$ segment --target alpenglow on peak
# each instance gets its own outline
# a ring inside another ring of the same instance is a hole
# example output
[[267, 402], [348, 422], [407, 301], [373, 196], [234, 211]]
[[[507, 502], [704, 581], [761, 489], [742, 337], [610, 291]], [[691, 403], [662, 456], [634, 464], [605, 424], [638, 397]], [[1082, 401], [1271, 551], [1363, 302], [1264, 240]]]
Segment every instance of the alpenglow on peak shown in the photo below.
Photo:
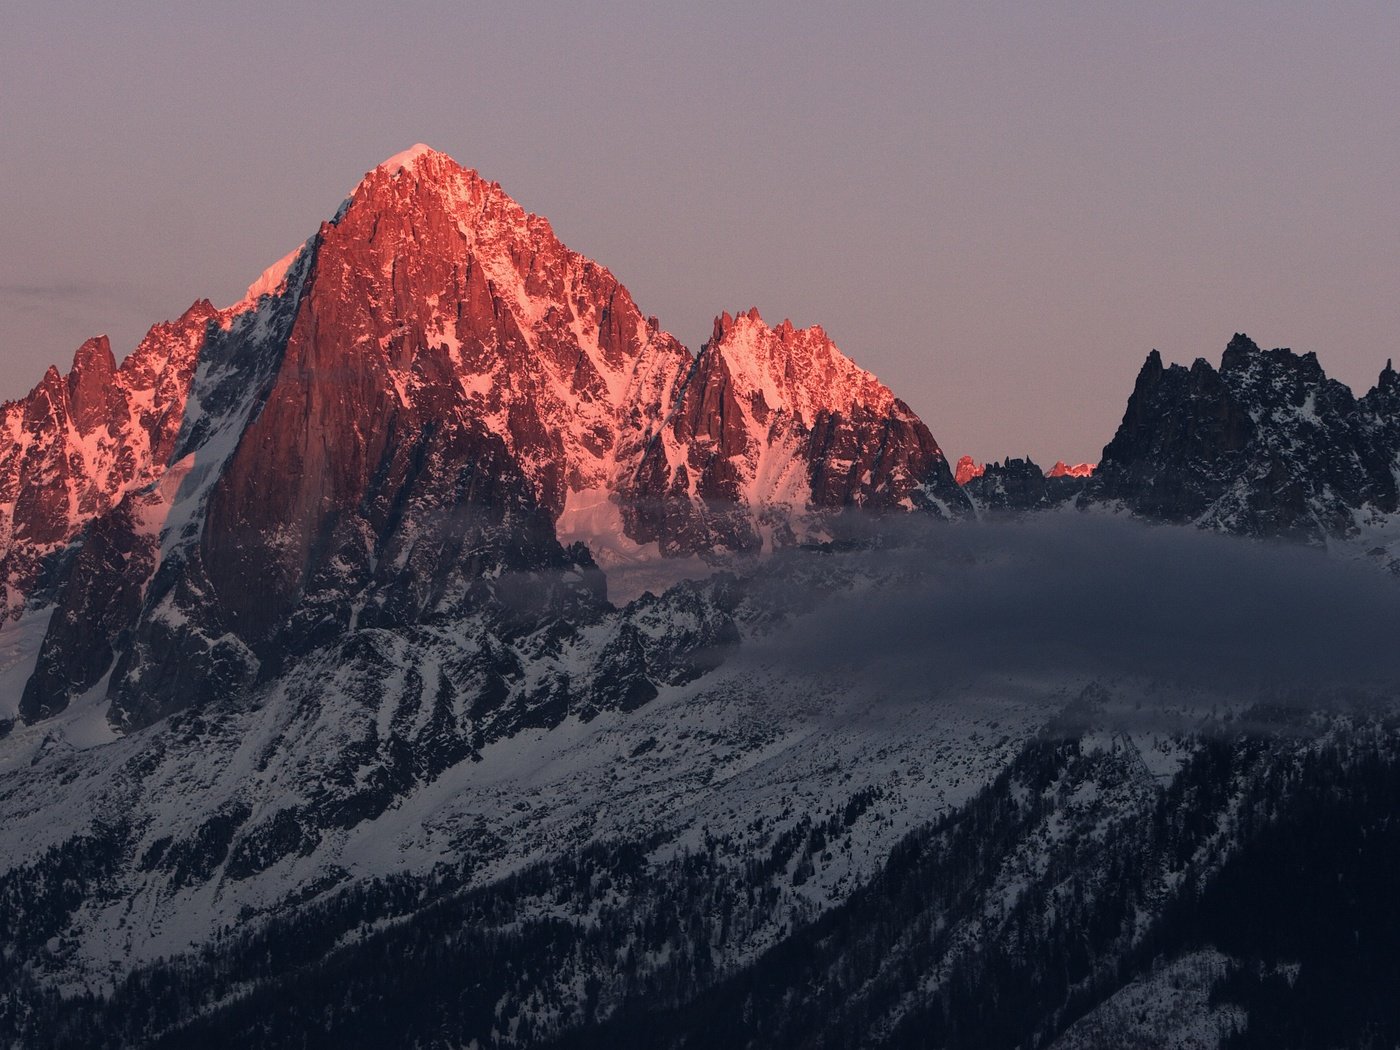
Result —
[[413, 144], [407, 149], [393, 155], [377, 165], [377, 169], [393, 172], [406, 167], [412, 167], [421, 157], [430, 156], [446, 157], [447, 155], [422, 142]]

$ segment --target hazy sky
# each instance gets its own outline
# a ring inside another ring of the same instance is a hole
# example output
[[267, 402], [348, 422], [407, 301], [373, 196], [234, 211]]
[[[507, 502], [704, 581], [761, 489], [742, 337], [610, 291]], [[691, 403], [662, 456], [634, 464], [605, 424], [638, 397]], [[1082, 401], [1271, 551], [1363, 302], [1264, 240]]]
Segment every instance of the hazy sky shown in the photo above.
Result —
[[199, 296], [227, 305], [266, 266], [311, 234], [368, 167], [420, 139], [497, 180], [527, 208], [548, 216], [565, 243], [611, 267], [643, 307], [694, 350], [708, 334], [714, 313], [757, 305], [767, 320], [823, 324], [849, 356], [878, 374], [922, 415], [950, 456], [1095, 459], [1115, 428], [1136, 372], [1150, 347], [1177, 361], [1217, 356], [1236, 329], [1266, 344], [1316, 350], [1331, 374], [1363, 390], [1400, 346], [1400, 3], [1365, 3], [665, 3], [201, 2], [6, 0], [0, 14], [0, 397], [18, 397], [89, 335], [106, 330], [124, 355], [151, 322], [175, 316]]

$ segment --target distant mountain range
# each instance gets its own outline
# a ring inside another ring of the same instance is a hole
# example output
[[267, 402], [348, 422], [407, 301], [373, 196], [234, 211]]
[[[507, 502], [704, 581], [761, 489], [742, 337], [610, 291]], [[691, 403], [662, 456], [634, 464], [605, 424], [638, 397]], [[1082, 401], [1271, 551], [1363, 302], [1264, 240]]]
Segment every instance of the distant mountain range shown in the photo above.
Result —
[[[1002, 701], [913, 708], [897, 731], [869, 715], [883, 688], [858, 653], [783, 675], [743, 654], [800, 645], [806, 616], [911, 578], [878, 555], [916, 530], [937, 563], [940, 535], [986, 522], [1137, 520], [1316, 546], [1400, 574], [1400, 380], [1389, 364], [1362, 398], [1325, 376], [1315, 357], [1232, 339], [1218, 367], [1147, 360], [1099, 464], [949, 463], [923, 420], [816, 328], [723, 313], [697, 355], [666, 334], [606, 269], [562, 246], [547, 222], [447, 156], [419, 145], [369, 171], [331, 219], [226, 309], [200, 300], [119, 363], [99, 336], [0, 417], [0, 800], [0, 899], [6, 926], [0, 1032], [25, 1045], [351, 1045], [1034, 1046], [1152, 1045], [1174, 1022], [1154, 1014], [1197, 1002], [1199, 1046], [1259, 1033], [1281, 984], [1343, 994], [1308, 967], [1385, 955], [1317, 941], [1263, 949], [1232, 917], [1251, 879], [1354, 799], [1367, 843], [1341, 877], [1370, 880], [1396, 849], [1387, 809], [1400, 781], [1388, 713], [1259, 745], [1190, 724], [1171, 734], [1105, 731], [1106, 685], [1065, 682], [1055, 717]], [[1397, 1011], [1366, 1000], [1354, 1016], [1377, 1039], [1397, 1031]], [[1331, 870], [1299, 872], [1288, 893], [1315, 894]], [[1136, 1026], [1138, 1043], [1114, 1043], [1115, 1009]]]

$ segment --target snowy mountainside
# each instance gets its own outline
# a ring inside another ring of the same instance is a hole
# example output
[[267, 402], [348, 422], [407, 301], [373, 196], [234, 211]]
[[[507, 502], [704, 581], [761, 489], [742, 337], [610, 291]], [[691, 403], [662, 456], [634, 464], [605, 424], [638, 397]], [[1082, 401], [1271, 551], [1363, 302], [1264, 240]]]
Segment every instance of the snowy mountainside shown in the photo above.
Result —
[[1051, 1045], [1052, 1050], [1095, 1050], [1127, 1046], [1159, 1046], [1166, 1050], [1187, 1050], [1215, 1046], [1247, 1025], [1247, 1012], [1234, 1003], [1212, 1001], [1211, 990], [1239, 963], [1207, 949], [1174, 959], [1133, 981], [1075, 1023]]
[[[129, 708], [163, 711], [229, 690], [248, 675], [246, 645], [226, 631], [210, 602], [201, 600], [197, 549], [209, 494], [238, 444], [249, 419], [258, 411], [279, 361], [282, 341], [297, 307], [314, 253], [308, 244], [269, 291], [205, 322], [199, 357], [192, 364], [188, 390], [181, 392], [180, 428], [172, 432], [168, 466], [153, 466], [147, 485], [129, 490], [111, 510], [86, 522], [78, 540], [53, 569], [50, 600], [55, 609], [32, 675], [24, 686], [19, 710], [27, 720], [40, 720], [64, 709], [72, 697], [104, 682], [114, 722]], [[159, 654], [150, 667], [143, 658], [154, 646]], [[30, 604], [43, 609], [43, 598]]]
[[[102, 700], [91, 694], [55, 719], [15, 729], [5, 741], [6, 819], [0, 850], [16, 866], [40, 861], [79, 831], [116, 834], [123, 866], [109, 875], [110, 903], [90, 902], [74, 917], [75, 952], [50, 962], [74, 981], [115, 979], [126, 966], [203, 944], [228, 922], [275, 914], [286, 902], [364, 880], [470, 861], [474, 880], [489, 881], [568, 847], [662, 836], [675, 851], [722, 830], [736, 837], [732, 862], [742, 863], [758, 837], [768, 837], [817, 809], [839, 809], [863, 792], [878, 791], [889, 813], [882, 825], [862, 829], [843, 857], [815, 874], [796, 899], [817, 910], [865, 878], [892, 841], [920, 819], [959, 801], [991, 772], [1034, 718], [1023, 697], [991, 687], [979, 703], [884, 704], [848, 674], [798, 677], [733, 659], [746, 640], [781, 645], [821, 590], [879, 586], [830, 568], [822, 558], [806, 579], [745, 586], [727, 576], [676, 587], [576, 630], [562, 645], [542, 631], [508, 649], [469, 623], [403, 633], [367, 628], [284, 675], [239, 706], [176, 716], [118, 738], [103, 732]], [[447, 700], [441, 685], [445, 667], [475, 666], [483, 694], [475, 701]], [[591, 700], [603, 689], [619, 694], [611, 704]]]
[[[1400, 849], [1389, 817], [1400, 796], [1394, 715], [1358, 712], [1338, 718], [1244, 709], [1246, 733], [1220, 723], [1170, 735], [1109, 729], [1099, 713], [1112, 694], [1092, 689], [1000, 759], [1000, 774], [971, 771], [979, 786], [893, 841], [860, 884], [831, 895], [825, 871], [851, 872], [885, 844], [891, 809], [884, 793], [864, 789], [837, 806], [799, 795], [705, 828], [674, 844], [652, 837], [560, 844], [544, 859], [500, 880], [477, 883], [471, 854], [427, 873], [343, 884], [259, 921], [228, 922], [212, 946], [143, 965], [108, 997], [33, 993], [23, 974], [0, 1010], [19, 1032], [45, 1032], [44, 1045], [81, 1046], [95, 1034], [145, 1045], [379, 1045], [393, 1037], [435, 1046], [926, 1046], [1044, 1045], [1065, 1031], [1065, 1046], [1106, 1046], [1132, 1031], [1147, 1045], [1302, 1046], [1309, 1031], [1331, 1032], [1343, 1046], [1396, 1030], [1384, 952], [1400, 929], [1384, 875]], [[40, 869], [26, 882], [0, 881], [0, 896], [28, 920]], [[91, 842], [73, 846], [61, 859], [110, 870], [111, 852]], [[1358, 943], [1329, 934], [1368, 921], [1373, 935]], [[57, 963], [71, 938], [52, 937], [45, 958]], [[1345, 1014], [1318, 1012], [1317, 1003], [1349, 1004]], [[1130, 1009], [1132, 1027], [1104, 1027]], [[1290, 919], [1311, 906], [1316, 924]], [[1214, 1019], [1191, 1010], [1209, 1001]], [[1338, 879], [1358, 892], [1335, 894]]]
[[[950, 1018], [946, 1045], [973, 1045], [987, 1005], [966, 991], [1004, 980], [1028, 993], [1000, 1021], [1006, 1034], [1062, 1030], [1153, 962], [1187, 952], [1171, 919], [1185, 886], [1206, 886], [1284, 814], [1292, 791], [1352, 799], [1353, 762], [1390, 782], [1397, 736], [1386, 695], [1326, 686], [1348, 665], [1358, 684], [1400, 674], [1382, 642], [1398, 596], [1386, 576], [1312, 553], [1112, 519], [1076, 526], [1051, 518], [1012, 525], [941, 525], [860, 549], [794, 551], [742, 576], [721, 573], [583, 620], [515, 636], [508, 642], [469, 617], [410, 630], [363, 626], [233, 703], [179, 713], [115, 737], [97, 691], [3, 739], [0, 899], [18, 924], [0, 1019], [21, 1033], [63, 1017], [75, 1046], [95, 1030], [141, 1032], [131, 1042], [257, 1039], [278, 1046], [303, 1037], [278, 1003], [327, 994], [380, 1005], [335, 1014], [337, 1042], [361, 1046], [402, 1025], [438, 1046], [445, 1017], [483, 1045], [711, 1045], [812, 1045], [814, 1020], [852, 1045], [901, 1045], [937, 1008]], [[745, 996], [788, 987], [826, 989], [810, 1009], [745, 1009]], [[483, 704], [441, 690], [444, 674], [462, 660], [476, 666]], [[1116, 588], [1159, 578], [1157, 605], [1125, 616]], [[1318, 628], [1299, 611], [1349, 593], [1359, 607]], [[1260, 620], [1262, 641], [1221, 643], [1221, 626], [1242, 612]], [[880, 958], [866, 994], [851, 996], [846, 980]], [[1099, 930], [1084, 960], [1064, 931]], [[422, 983], [450, 957], [459, 984]], [[1196, 600], [1194, 634], [1181, 635], [1176, 612]], [[1123, 584], [1089, 566], [1136, 565]], [[1256, 595], [1257, 607], [1225, 606], [1239, 587]], [[793, 959], [809, 959], [825, 976], [794, 976]], [[692, 1028], [696, 1015], [722, 1021], [703, 1039]], [[379, 951], [395, 952], [394, 977], [373, 962]], [[172, 983], [185, 988], [175, 999], [146, 993]], [[1050, 899], [1070, 917], [1046, 926]], [[1319, 781], [1308, 763], [1341, 762]], [[1219, 944], [1229, 958], [1248, 958], [1240, 943]], [[1320, 666], [1298, 631], [1329, 655]]]

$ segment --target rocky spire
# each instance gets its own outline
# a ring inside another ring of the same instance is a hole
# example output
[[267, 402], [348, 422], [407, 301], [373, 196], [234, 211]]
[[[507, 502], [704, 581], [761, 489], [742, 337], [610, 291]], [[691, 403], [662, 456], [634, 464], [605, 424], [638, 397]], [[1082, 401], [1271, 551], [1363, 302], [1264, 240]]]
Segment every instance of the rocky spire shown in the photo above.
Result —
[[799, 330], [786, 319], [774, 329], [764, 322], [756, 308], [732, 317], [727, 312], [717, 316], [711, 340], [703, 347], [668, 426], [648, 450], [625, 502], [628, 526], [640, 542], [658, 541], [664, 550], [706, 549], [753, 550], [794, 542], [804, 527], [818, 527], [809, 512], [819, 509], [921, 507], [943, 514], [961, 514], [967, 505], [938, 446], [921, 421], [876, 378], [847, 359], [819, 326]]

